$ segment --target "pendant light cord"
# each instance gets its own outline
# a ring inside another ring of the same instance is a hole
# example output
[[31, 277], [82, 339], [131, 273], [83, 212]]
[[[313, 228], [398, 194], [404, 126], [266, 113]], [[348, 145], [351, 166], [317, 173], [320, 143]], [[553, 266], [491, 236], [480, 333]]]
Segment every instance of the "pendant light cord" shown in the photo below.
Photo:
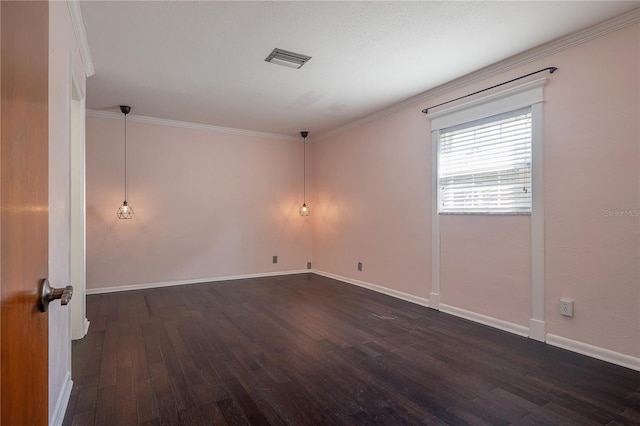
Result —
[[307, 205], [306, 204], [306, 136], [303, 140], [303, 204]]
[[127, 190], [127, 114], [125, 114], [124, 138], [124, 185], [125, 201], [126, 203], [128, 197]]

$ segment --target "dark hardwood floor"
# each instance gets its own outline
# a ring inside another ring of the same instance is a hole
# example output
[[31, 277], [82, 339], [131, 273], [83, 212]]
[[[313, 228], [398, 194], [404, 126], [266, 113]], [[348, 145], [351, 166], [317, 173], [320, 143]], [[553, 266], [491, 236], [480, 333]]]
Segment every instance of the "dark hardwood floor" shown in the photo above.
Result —
[[312, 274], [286, 276], [200, 284], [88, 296], [87, 314], [92, 326], [86, 338], [73, 342], [73, 388], [64, 423], [78, 425], [125, 425], [284, 424], [301, 425], [400, 424], [640, 425], [640, 373], [516, 336], [354, 286]]

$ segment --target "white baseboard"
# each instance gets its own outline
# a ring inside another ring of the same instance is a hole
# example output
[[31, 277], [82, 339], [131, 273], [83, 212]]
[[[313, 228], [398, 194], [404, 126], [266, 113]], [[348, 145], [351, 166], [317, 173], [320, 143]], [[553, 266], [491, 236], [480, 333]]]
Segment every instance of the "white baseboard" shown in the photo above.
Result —
[[[439, 303], [439, 294], [431, 293], [430, 299], [424, 298], [374, 284], [369, 283], [314, 269], [313, 273], [340, 281], [359, 286], [397, 298], [424, 306], [438, 309], [442, 312], [467, 319], [525, 337], [529, 337], [529, 328], [476, 313], [444, 304]], [[438, 304], [438, 307], [434, 306], [434, 301]], [[435, 300], [430, 300], [433, 296]]]
[[452, 306], [440, 303], [440, 311], [446, 313], [473, 321], [479, 323], [524, 337], [529, 337], [529, 329], [528, 327], [505, 321], [477, 313]]
[[294, 270], [270, 272], [229, 276], [208, 278], [203, 278], [165, 282], [146, 283], [120, 286], [86, 289], [86, 293], [87, 295], [108, 293], [164, 287], [194, 284], [222, 281], [267, 277], [313, 272], [311, 270], [305, 269], [300, 270]]
[[424, 298], [399, 291], [382, 286], [361, 281], [318, 270], [313, 269], [312, 272], [319, 275], [334, 279], [378, 292], [400, 299], [424, 306], [429, 307], [429, 299]]
[[604, 361], [608, 362], [635, 370], [640, 372], [640, 358], [630, 356], [578, 341], [551, 334], [546, 334], [546, 340], [547, 344], [595, 358]]
[[84, 320], [83, 335], [83, 337], [87, 335], [90, 326], [90, 322], [85, 316]]
[[538, 320], [532, 318], [529, 322], [529, 336], [530, 338], [541, 342], [545, 342], [546, 338], [546, 322]]
[[71, 378], [70, 372], [66, 372], [65, 381], [61, 391], [58, 397], [51, 419], [50, 426], [60, 426], [62, 425], [73, 385]]
[[440, 304], [440, 295], [439, 293], [435, 293], [431, 292], [429, 298], [429, 303], [430, 307], [434, 309], [439, 310]]

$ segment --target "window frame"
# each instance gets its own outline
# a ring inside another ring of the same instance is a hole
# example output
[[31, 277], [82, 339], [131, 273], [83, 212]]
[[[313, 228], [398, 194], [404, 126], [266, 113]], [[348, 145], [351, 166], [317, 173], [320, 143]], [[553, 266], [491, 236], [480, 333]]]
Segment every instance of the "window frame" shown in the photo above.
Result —
[[[537, 189], [541, 184], [541, 145], [542, 113], [541, 104], [544, 100], [543, 95], [543, 87], [547, 80], [545, 77], [469, 102], [438, 112], [430, 114], [432, 139], [432, 166], [432, 193], [435, 215], [456, 215], [509, 216], [532, 215], [538, 198]], [[532, 193], [531, 212], [518, 211], [506, 212], [481, 212], [477, 211], [461, 212], [440, 212], [441, 189], [439, 182], [440, 143], [440, 131], [449, 128], [484, 119], [528, 107], [531, 111], [531, 152], [531, 189]], [[540, 161], [540, 166], [535, 165]]]
[[[443, 186], [441, 172], [443, 168], [438, 168], [438, 192], [437, 196], [438, 202], [438, 214], [467, 215], [531, 215], [533, 201], [532, 196], [531, 180], [533, 169], [531, 148], [533, 128], [533, 114], [530, 107], [524, 107], [501, 114], [495, 115], [448, 128], [442, 129], [438, 132], [438, 162], [439, 166], [442, 159], [443, 134], [447, 134], [461, 128], [470, 128], [485, 124], [494, 124], [509, 118], [526, 114], [529, 125], [528, 133], [529, 139], [526, 143], [520, 142], [513, 147], [521, 147], [526, 145], [528, 149], [528, 166], [521, 164], [522, 170], [526, 170], [528, 192], [527, 196], [528, 202], [526, 206], [509, 209], [499, 209], [497, 205], [487, 206], [483, 208], [474, 208], [470, 206], [460, 207], [461, 210], [453, 210], [451, 206], [445, 210], [443, 205], [445, 202], [443, 199]], [[473, 169], [466, 174], [477, 175], [486, 175], [496, 182], [497, 186], [501, 186], [498, 182], [505, 171], [511, 174], [513, 170], [485, 170]], [[468, 185], [468, 189], [475, 193], [481, 193], [488, 188], [484, 186]], [[500, 197], [496, 197], [495, 204], [500, 201]], [[507, 147], [507, 143], [503, 143], [505, 148]], [[480, 181], [486, 179], [479, 177]]]

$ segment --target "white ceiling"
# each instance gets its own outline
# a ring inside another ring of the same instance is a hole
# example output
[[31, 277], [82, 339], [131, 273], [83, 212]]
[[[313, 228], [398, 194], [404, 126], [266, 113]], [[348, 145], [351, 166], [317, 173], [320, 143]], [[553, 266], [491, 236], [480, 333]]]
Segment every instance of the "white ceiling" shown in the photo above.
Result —
[[[377, 2], [334, 2], [322, 1], [276, 2], [82, 1], [81, 9], [96, 74], [88, 79], [87, 104], [88, 109], [117, 111], [120, 104], [132, 105], [132, 115], [154, 117], [256, 131], [290, 135], [306, 130], [316, 136], [515, 54], [614, 17], [638, 7], [638, 1], [557, 1]], [[263, 60], [275, 47], [312, 56], [311, 60], [299, 70], [267, 63]]]

